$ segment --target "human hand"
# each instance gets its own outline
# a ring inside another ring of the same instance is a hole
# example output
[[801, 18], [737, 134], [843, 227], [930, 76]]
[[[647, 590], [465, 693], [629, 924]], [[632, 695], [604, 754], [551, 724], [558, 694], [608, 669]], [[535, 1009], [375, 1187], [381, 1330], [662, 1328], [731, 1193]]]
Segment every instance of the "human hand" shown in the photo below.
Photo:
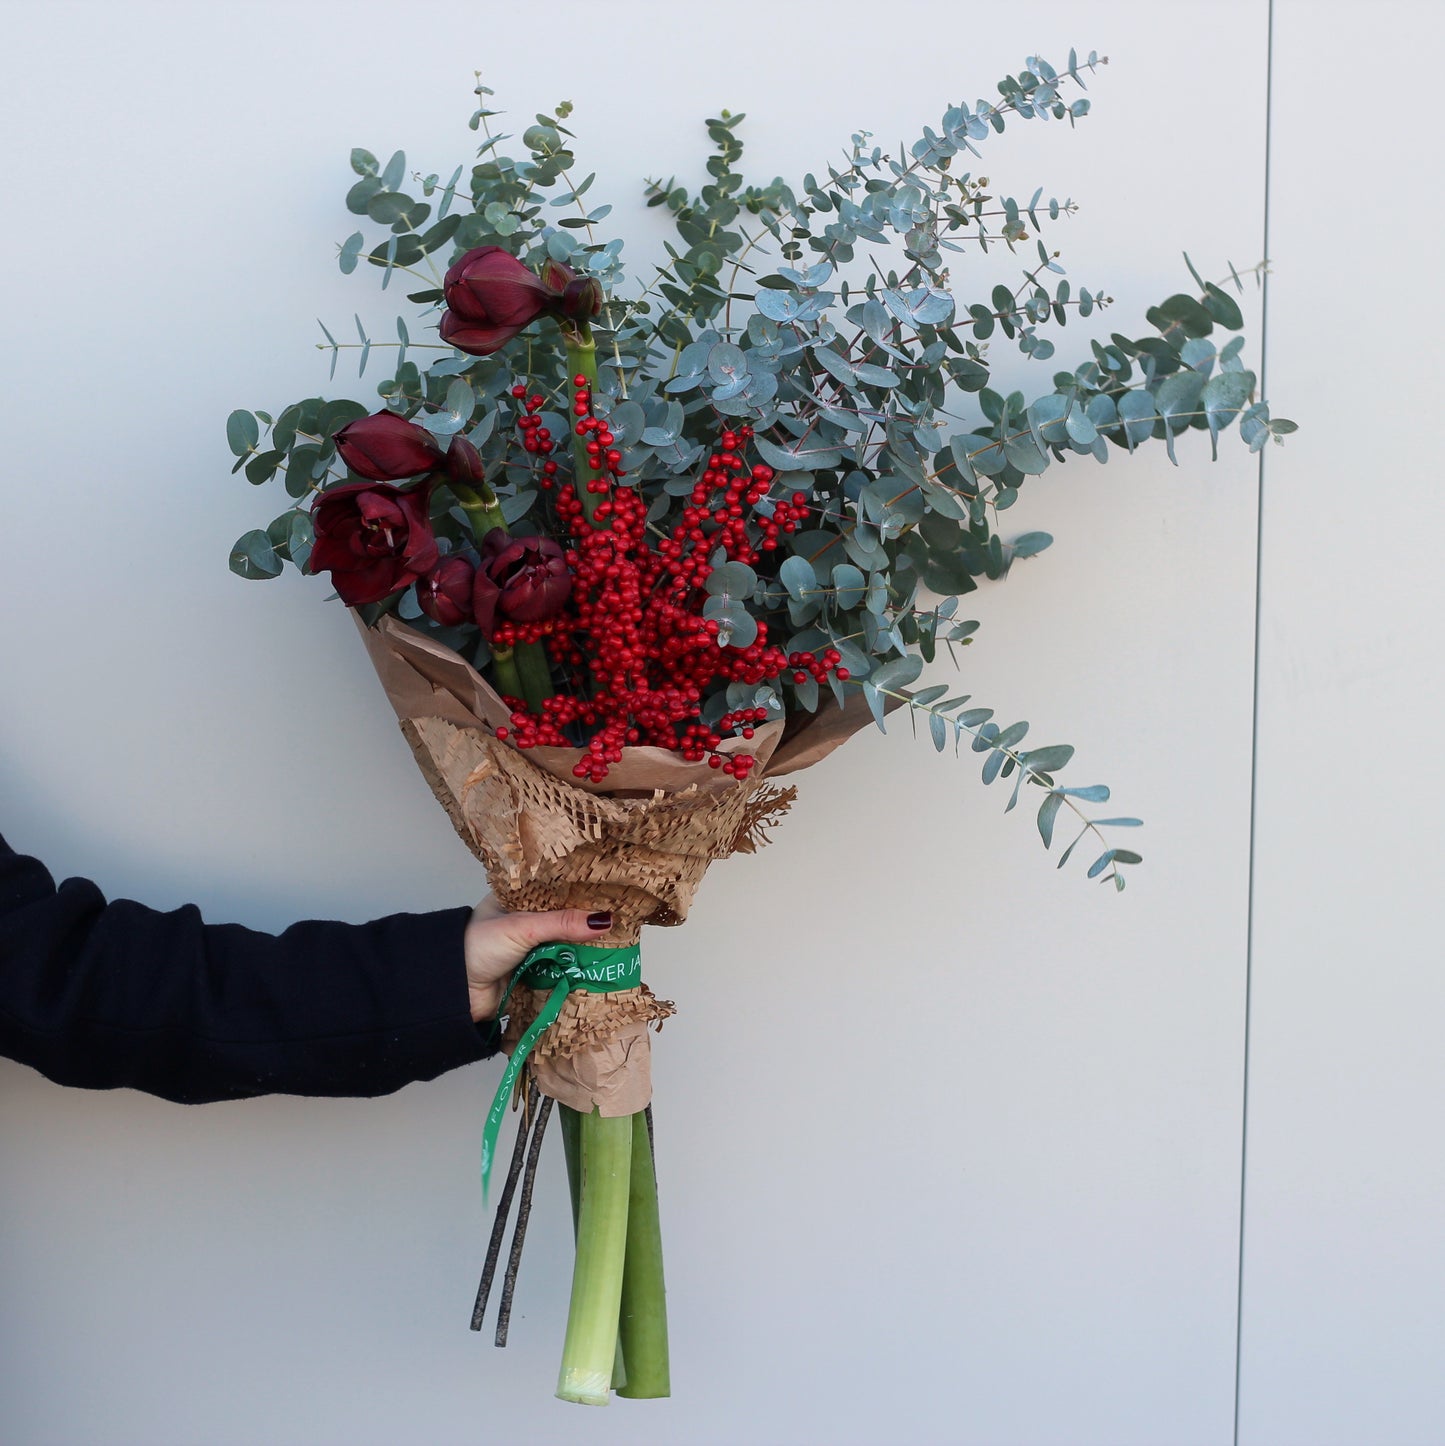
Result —
[[505, 981], [534, 947], [549, 942], [594, 943], [613, 926], [610, 912], [588, 913], [579, 909], [544, 912], [505, 913], [490, 895], [474, 909], [464, 934], [464, 955], [472, 1019], [478, 1022], [496, 1017]]

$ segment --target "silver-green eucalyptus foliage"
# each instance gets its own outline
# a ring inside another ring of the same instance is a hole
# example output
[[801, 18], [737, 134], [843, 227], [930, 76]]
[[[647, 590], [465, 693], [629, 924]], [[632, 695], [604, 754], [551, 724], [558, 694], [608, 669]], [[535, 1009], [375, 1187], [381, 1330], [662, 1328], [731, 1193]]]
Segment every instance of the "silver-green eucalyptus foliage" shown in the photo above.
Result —
[[[518, 450], [503, 414], [506, 390], [520, 377], [550, 399], [541, 421], [558, 437], [567, 435], [565, 353], [547, 321], [485, 358], [436, 344], [442, 266], [470, 247], [502, 244], [536, 269], [547, 255], [599, 279], [608, 300], [593, 327], [600, 361], [597, 400], [656, 521], [681, 506], [725, 416], [752, 423], [757, 453], [813, 505], [813, 524], [753, 577], [746, 610], [730, 587], [724, 626], [741, 643], [760, 617], [791, 651], [837, 647], [852, 678], [832, 691], [860, 686], [882, 728], [887, 707], [906, 705], [940, 750], [968, 739], [986, 782], [1012, 778], [1011, 809], [1027, 783], [1044, 789], [1037, 825], [1047, 847], [1062, 807], [1083, 826], [1059, 862], [1087, 835], [1104, 845], [1088, 874], [1125, 886], [1120, 867], [1140, 860], [1100, 833], [1138, 819], [1086, 819], [1079, 805], [1108, 800], [1105, 786], [1063, 787], [1054, 779], [1073, 754], [1067, 744], [1025, 748], [1026, 722], [1004, 725], [943, 685], [908, 691], [940, 645], [967, 644], [978, 624], [958, 617], [959, 598], [1050, 545], [1047, 532], [1005, 537], [1000, 522], [1027, 480], [1072, 457], [1099, 460], [1159, 440], [1176, 462], [1176, 438], [1188, 428], [1208, 432], [1212, 449], [1233, 423], [1252, 452], [1295, 428], [1270, 414], [1242, 360], [1241, 313], [1228, 291], [1188, 266], [1195, 286], [1147, 311], [1148, 335], [1096, 341], [1073, 369], [1047, 371], [1031, 394], [993, 389], [990, 350], [1001, 338], [1041, 365], [1056, 354], [1046, 330], [1107, 305], [1110, 298], [1071, 285], [1042, 235], [1073, 202], [1001, 196], [968, 168], [980, 144], [1014, 120], [1079, 120], [1089, 112], [1084, 76], [1104, 61], [1071, 54], [1062, 72], [1037, 57], [999, 83], [997, 100], [951, 106], [904, 154], [889, 153], [860, 131], [839, 165], [790, 185], [744, 183], [738, 114], [709, 119], [708, 183], [696, 194], [673, 182], [648, 184], [648, 203], [670, 212], [678, 239], [641, 289], [628, 287], [620, 240], [602, 234], [610, 208], [591, 197], [592, 175], [575, 182], [567, 102], [522, 132], [523, 159], [509, 158], [484, 86], [470, 126], [484, 135], [474, 162], [441, 179], [355, 149], [346, 207], [381, 231], [353, 233], [339, 248], [341, 270], [374, 267], [384, 291], [404, 275], [415, 310], [396, 321], [396, 341], [375, 341], [356, 318], [357, 341], [340, 341], [323, 325], [333, 377], [341, 350], [357, 349], [361, 376], [380, 352], [390, 368], [376, 389], [387, 405], [444, 439], [462, 430], [482, 452], [509, 525], [524, 531], [539, 502], [533, 461]], [[310, 542], [309, 507], [318, 491], [345, 478], [330, 435], [377, 405], [312, 397], [271, 415], [236, 411], [227, 426], [238, 469], [258, 485], [280, 474], [294, 504], [270, 525], [239, 540], [230, 563], [243, 577], [275, 577], [287, 559], [304, 570]], [[819, 706], [818, 683], [785, 677], [758, 690], [736, 683], [707, 701], [711, 718], [741, 706], [767, 706], [773, 715]], [[485, 662], [485, 646], [432, 624], [406, 594], [399, 615]], [[443, 500], [434, 526], [456, 548], [470, 540]], [[985, 265], [1013, 280], [979, 282]]]

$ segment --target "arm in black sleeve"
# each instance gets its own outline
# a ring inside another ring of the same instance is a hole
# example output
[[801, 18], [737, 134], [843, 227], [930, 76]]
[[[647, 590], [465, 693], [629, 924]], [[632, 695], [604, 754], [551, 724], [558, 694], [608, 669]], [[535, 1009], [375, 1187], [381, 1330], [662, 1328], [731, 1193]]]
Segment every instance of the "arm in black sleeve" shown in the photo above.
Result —
[[377, 1096], [496, 1052], [495, 1030], [471, 1020], [463, 959], [463, 936], [469, 909], [392, 916], [363, 925], [300, 922], [276, 937], [235, 925], [207, 925], [192, 905], [165, 914], [125, 900], [108, 903], [94, 884], [74, 878], [57, 886], [39, 861], [14, 853], [0, 837], [0, 1053], [30, 1065], [58, 1083], [92, 1088], [131, 1087], [186, 1104], [274, 1093]]

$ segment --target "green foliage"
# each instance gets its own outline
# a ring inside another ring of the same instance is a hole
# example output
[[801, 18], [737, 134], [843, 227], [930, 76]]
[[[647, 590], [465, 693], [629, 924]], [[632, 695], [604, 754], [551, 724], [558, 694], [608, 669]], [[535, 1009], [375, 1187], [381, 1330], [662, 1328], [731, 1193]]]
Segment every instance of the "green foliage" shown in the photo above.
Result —
[[[657, 525], [675, 521], [725, 419], [751, 424], [756, 457], [778, 471], [777, 489], [807, 494], [811, 519], [756, 571], [735, 563], [713, 572], [705, 607], [725, 642], [747, 646], [762, 620], [789, 651], [836, 647], [853, 677], [830, 688], [837, 703], [859, 687], [883, 727], [885, 699], [905, 698], [939, 749], [968, 737], [988, 783], [1012, 778], [1011, 810], [1026, 783], [1044, 790], [1037, 825], [1048, 846], [1060, 811], [1108, 798], [1102, 786], [1068, 789], [1053, 782], [1073, 751], [1063, 744], [1022, 750], [1026, 723], [1005, 728], [936, 687], [906, 692], [939, 647], [967, 645], [977, 625], [957, 618], [958, 599], [1050, 545], [1044, 531], [1007, 537], [1000, 519], [1027, 481], [1076, 456], [1103, 461], [1155, 441], [1179, 464], [1178, 440], [1191, 430], [1208, 433], [1212, 455], [1232, 425], [1252, 452], [1295, 429], [1271, 414], [1241, 356], [1240, 274], [1206, 281], [1185, 256], [1193, 284], [1146, 311], [1147, 333], [1089, 341], [1081, 360], [1026, 393], [994, 386], [990, 346], [1001, 339], [1038, 364], [1056, 356], [1055, 330], [1113, 304], [1101, 290], [1073, 286], [1043, 233], [1076, 208], [1070, 199], [1006, 196], [972, 168], [984, 142], [1019, 121], [1078, 121], [1089, 113], [1085, 79], [1106, 61], [1072, 52], [1061, 70], [1037, 56], [998, 83], [996, 99], [954, 104], [907, 149], [887, 150], [859, 130], [842, 160], [794, 183], [745, 181], [740, 114], [709, 118], [705, 184], [649, 180], [647, 202], [668, 212], [676, 234], [646, 285], [629, 287], [620, 241], [598, 231], [611, 209], [592, 197], [593, 174], [576, 181], [570, 103], [537, 115], [516, 134], [492, 130], [491, 90], [477, 86], [476, 155], [443, 180], [357, 148], [345, 203], [360, 225], [337, 249], [341, 271], [379, 270], [382, 290], [402, 271], [414, 311], [395, 320], [397, 341], [376, 339], [357, 316], [355, 343], [322, 328], [333, 377], [342, 351], [355, 351], [360, 377], [375, 354], [389, 359], [368, 403], [305, 399], [271, 416], [238, 410], [227, 421], [228, 444], [252, 484], [281, 476], [294, 507], [236, 544], [231, 567], [245, 577], [275, 577], [286, 559], [305, 567], [306, 510], [319, 492], [345, 478], [330, 437], [344, 421], [382, 404], [426, 427], [442, 445], [460, 433], [478, 448], [509, 525], [543, 531], [551, 518], [534, 457], [519, 449], [507, 392], [517, 379], [547, 399], [539, 421], [558, 439], [569, 434], [566, 360], [554, 322], [538, 323], [490, 357], [464, 355], [436, 342], [444, 267], [470, 247], [505, 246], [535, 270], [556, 259], [600, 281], [606, 301], [592, 329], [600, 362], [594, 398]], [[705, 700], [704, 717], [747, 705], [783, 712], [826, 706], [815, 681], [784, 678], [756, 690], [736, 683]], [[444, 549], [473, 546], [466, 515], [438, 488], [433, 520]], [[1089, 871], [1121, 886], [1133, 852], [1106, 847]], [[445, 640], [472, 655], [476, 632], [446, 630]], [[403, 614], [437, 632], [408, 599]]]
[[233, 547], [230, 558], [231, 570], [244, 578], [253, 579], [269, 579], [279, 576], [284, 569], [266, 530], [252, 530], [243, 535]]

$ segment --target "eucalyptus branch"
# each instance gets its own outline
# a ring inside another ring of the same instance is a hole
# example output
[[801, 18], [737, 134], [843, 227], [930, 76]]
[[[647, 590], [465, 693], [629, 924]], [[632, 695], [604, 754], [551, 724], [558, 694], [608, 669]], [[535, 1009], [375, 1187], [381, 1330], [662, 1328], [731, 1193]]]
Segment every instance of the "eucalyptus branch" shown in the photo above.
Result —
[[[442, 289], [444, 282], [442, 275], [438, 271], [430, 254], [424, 252], [423, 256], [432, 279], [437, 289]], [[404, 216], [400, 218], [405, 224], [407, 233], [418, 237], [422, 234], [412, 225], [408, 216]]]
[[399, 348], [409, 350], [437, 350], [450, 352], [455, 349], [443, 343], [395, 342], [369, 342], [346, 343], [332, 342], [315, 344], [315, 349], [326, 351], [336, 351], [348, 349], [360, 349], [381, 350]]
[[418, 280], [425, 283], [429, 286], [433, 285], [434, 278], [424, 274], [409, 265], [392, 262], [379, 261], [373, 262], [368, 254], [366, 258], [368, 263], [391, 271], [403, 272], [413, 276]]
[[761, 241], [761, 236], [747, 238], [747, 233], [740, 230], [740, 234], [748, 241], [747, 245], [733, 261], [733, 268], [728, 284], [728, 299], [725, 306], [723, 331], [728, 334], [734, 329], [731, 324], [731, 306], [739, 272], [743, 270], [742, 261]]
[[[1057, 867], [1063, 867], [1079, 841], [1092, 832], [1104, 849], [1089, 869], [1090, 878], [1103, 874], [1102, 882], [1113, 882], [1120, 892], [1126, 885], [1118, 866], [1142, 861], [1139, 853], [1111, 846], [1101, 831], [1102, 827], [1137, 827], [1140, 820], [1117, 818], [1094, 820], [1084, 813], [1077, 800], [1080, 794], [1098, 803], [1109, 800], [1108, 787], [1099, 784], [1083, 790], [1062, 789], [1054, 784], [1053, 773], [1065, 764], [1074, 751], [1066, 745], [1038, 750], [1021, 750], [1005, 740], [1010, 732], [1028, 727], [1024, 724], [1000, 731], [986, 719], [970, 724], [957, 715], [951, 718], [939, 707], [897, 689], [869, 684], [866, 679], [846, 681], [862, 688], [872, 687], [877, 694], [909, 704], [910, 712], [923, 711], [954, 730], [956, 743], [963, 732], [973, 736], [975, 752], [987, 752], [1004, 761], [991, 774], [985, 764], [985, 783], [1018, 770], [1018, 778], [1006, 812], [1015, 806], [1024, 782], [1048, 790], [1043, 807], [1050, 808], [1047, 816], [1041, 812], [1039, 825], [1046, 847], [1051, 846], [1054, 815], [1065, 805], [1083, 825], [1080, 833], [1062, 854]], [[1030, 762], [1031, 754], [1065, 754], [1069, 755], [1049, 771]], [[989, 715], [992, 710], [975, 710]]]
[[[895, 617], [910, 616], [932, 619], [936, 624], [955, 624], [953, 616], [943, 616], [940, 610], [941, 604], [928, 608], [920, 608], [889, 603], [885, 603], [885, 609]], [[800, 589], [798, 595], [800, 599], [818, 596], [834, 596], [841, 592], [861, 591], [861, 588], [818, 587]], [[976, 630], [978, 626], [977, 620], [956, 620], [962, 625], [969, 625]], [[970, 640], [966, 637], [950, 640], [965, 643]], [[853, 633], [847, 637], [859, 636]]]
[[[830, 173], [831, 185], [837, 186], [847, 179], [854, 177], [861, 178], [864, 164], [875, 170], [886, 164], [894, 171], [895, 184], [914, 174], [921, 168], [928, 169], [922, 156], [913, 158], [901, 171], [888, 153], [883, 153], [878, 162], [857, 162], [842, 173]], [[1010, 95], [1000, 104], [982, 102], [974, 115], [989, 123], [993, 116], [1018, 111], [1021, 104], [1029, 101], [1029, 95], [1021, 92], [1018, 96]], [[795, 206], [782, 213], [779, 220], [813, 213], [815, 208]], [[1058, 80], [1071, 79], [1080, 84], [1077, 64], [1057, 76]], [[1100, 57], [1097, 62], [1085, 62], [1085, 68], [1092, 70], [1108, 62], [1108, 57]]]
[[[1048, 261], [1042, 261], [1033, 271], [1025, 272], [1024, 282], [1012, 292], [1013, 297], [1016, 302], [1021, 294], [1029, 285], [1037, 286], [1037, 277], [1048, 269]], [[1001, 319], [1012, 313], [994, 312], [995, 316]], [[1054, 251], [1050, 259], [1056, 259], [1060, 252]]]
[[[1136, 417], [1095, 424], [1097, 430], [1101, 436], [1113, 431], [1124, 431], [1127, 439], [1127, 424], [1140, 423], [1147, 421], [1153, 424], [1164, 422], [1171, 441], [1174, 434], [1168, 424], [1178, 421], [1190, 421], [1202, 418], [1207, 419], [1210, 414], [1205, 410], [1182, 410], [1164, 414], [1157, 411], [1150, 413], [1143, 413]], [[1025, 428], [1001, 438], [991, 441], [985, 446], [964, 454], [969, 460], [1000, 447], [1011, 441], [1021, 441], [1026, 438], [1033, 438], [1032, 428]], [[928, 472], [927, 476], [948, 486], [943, 480], [943, 473], [959, 470], [957, 461], [950, 461], [933, 471]], [[958, 488], [950, 489], [961, 492], [965, 497], [975, 495]], [[1280, 440], [1279, 433], [1274, 433], [1271, 425], [1271, 432], [1276, 442]], [[1293, 430], [1293, 423], [1284, 423], [1289, 430]], [[1063, 446], [1059, 443], [1045, 443], [1049, 446]], [[1137, 444], [1133, 444], [1128, 448], [1132, 451]]]

